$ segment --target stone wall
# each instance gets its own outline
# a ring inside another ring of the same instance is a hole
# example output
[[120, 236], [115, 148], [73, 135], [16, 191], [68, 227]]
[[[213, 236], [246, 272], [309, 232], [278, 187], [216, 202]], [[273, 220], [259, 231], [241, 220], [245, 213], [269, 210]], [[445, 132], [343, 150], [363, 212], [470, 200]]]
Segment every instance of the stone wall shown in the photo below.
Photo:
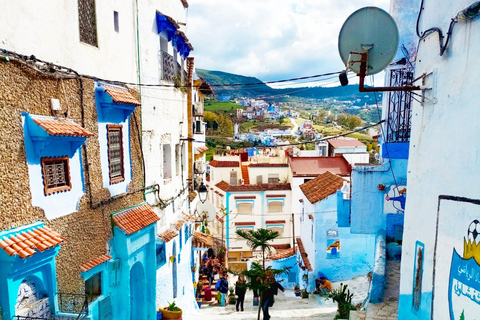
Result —
[[[83, 289], [83, 279], [79, 276], [81, 264], [107, 252], [107, 242], [111, 236], [111, 213], [141, 203], [143, 199], [142, 192], [134, 192], [115, 200], [111, 199], [109, 191], [103, 188], [98, 136], [97, 111], [95, 104], [94, 81], [89, 79], [82, 79], [83, 87], [83, 122], [79, 79], [73, 78], [61, 78], [53, 74], [40, 73], [23, 62], [0, 60], [0, 205], [2, 216], [0, 220], [0, 230], [6, 230], [40, 220], [67, 239], [64, 243], [56, 260], [57, 266], [58, 292], [81, 293]], [[49, 221], [41, 208], [32, 206], [30, 188], [21, 117], [22, 112], [38, 115], [65, 117], [76, 121], [93, 134], [81, 149], [85, 191], [77, 212]], [[130, 117], [130, 129], [131, 161], [133, 177], [128, 190], [134, 190], [142, 187], [143, 181], [141, 147], [139, 131], [141, 124], [140, 107]], [[55, 114], [51, 109], [51, 98], [59, 99], [62, 109]], [[98, 205], [103, 200], [106, 204]], [[137, 92], [131, 92], [137, 97]]]

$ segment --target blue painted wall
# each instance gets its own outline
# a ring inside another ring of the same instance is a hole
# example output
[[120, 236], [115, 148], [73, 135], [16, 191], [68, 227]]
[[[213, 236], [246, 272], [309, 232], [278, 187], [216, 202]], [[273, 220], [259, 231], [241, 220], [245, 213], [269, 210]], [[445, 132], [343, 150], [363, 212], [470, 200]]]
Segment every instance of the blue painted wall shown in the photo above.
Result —
[[[390, 159], [390, 161], [378, 166], [355, 166], [352, 172], [352, 188], [351, 211], [351, 233], [375, 234], [381, 230], [386, 230], [386, 217], [384, 213], [384, 202], [385, 196], [391, 185], [406, 185], [407, 164], [407, 160]], [[380, 182], [388, 187], [383, 191], [377, 190]]]
[[386, 215], [386, 241], [389, 242], [395, 241], [395, 231], [397, 226], [399, 226], [403, 227], [404, 223], [404, 214], [400, 214], [390, 213]]
[[[49, 117], [34, 116], [23, 112], [22, 117], [24, 132], [24, 140], [30, 181], [30, 189], [32, 197], [32, 205], [37, 206], [43, 209], [47, 218], [51, 220], [71, 213], [77, 211], [80, 199], [84, 194], [84, 187], [83, 174], [81, 160], [80, 146], [85, 142], [86, 138], [81, 138], [50, 136], [48, 133], [33, 122], [32, 118], [41, 118], [54, 119]], [[72, 188], [68, 191], [53, 194], [46, 196], [44, 190], [43, 173], [41, 163], [41, 157], [57, 157], [60, 156], [69, 156], [69, 171]], [[35, 142], [32, 136], [42, 137], [41, 141]]]
[[[40, 291], [49, 297], [49, 302], [52, 313], [58, 309], [56, 296], [57, 288], [55, 258], [61, 246], [55, 246], [54, 248], [48, 249], [43, 252], [38, 252], [32, 256], [22, 260], [18, 255], [10, 256], [3, 250], [0, 250], [0, 305], [2, 312], [2, 319], [9, 319], [15, 315], [15, 308], [18, 290], [23, 280], [28, 277], [35, 280], [36, 285], [41, 287]], [[21, 232], [43, 227], [43, 222], [36, 222], [36, 223], [5, 231], [0, 232], [0, 238]]]
[[[297, 263], [297, 256], [296, 254], [284, 259], [272, 260], [271, 263], [273, 269], [281, 269], [285, 267], [291, 267], [288, 274], [283, 274], [276, 277], [276, 280], [280, 282], [284, 287], [289, 289], [293, 289], [296, 284], [299, 283], [298, 275], [299, 273], [299, 269]], [[292, 282], [288, 279], [293, 280]]]

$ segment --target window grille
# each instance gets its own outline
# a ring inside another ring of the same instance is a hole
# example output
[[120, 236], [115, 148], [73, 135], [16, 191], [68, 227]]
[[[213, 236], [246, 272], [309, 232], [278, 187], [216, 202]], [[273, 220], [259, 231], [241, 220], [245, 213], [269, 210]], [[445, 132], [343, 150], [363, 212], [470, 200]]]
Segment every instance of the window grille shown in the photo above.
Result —
[[71, 189], [71, 184], [69, 172], [69, 159], [66, 155], [62, 157], [41, 158], [44, 182], [44, 189], [45, 195], [49, 195], [53, 194], [57, 192], [67, 191]]
[[175, 67], [174, 60], [173, 56], [169, 54], [165, 51], [161, 50], [160, 52], [161, 64], [161, 80], [163, 80], [174, 83], [175, 70]]
[[[405, 142], [409, 142], [410, 138], [411, 124], [411, 111], [412, 97], [413, 93], [410, 91], [395, 91], [388, 94], [388, 109], [386, 123], [386, 143]], [[390, 75], [389, 86], [394, 87], [409, 85], [412, 85], [413, 77], [413, 70], [409, 67], [405, 68], [390, 70]]]
[[98, 47], [97, 38], [96, 15], [95, 4], [95, 0], [78, 0], [79, 25], [80, 41]]
[[268, 183], [279, 183], [279, 175], [277, 174], [268, 174]]
[[124, 173], [123, 152], [122, 125], [107, 125], [108, 139], [108, 146], [109, 166], [110, 184], [118, 183], [124, 181]]

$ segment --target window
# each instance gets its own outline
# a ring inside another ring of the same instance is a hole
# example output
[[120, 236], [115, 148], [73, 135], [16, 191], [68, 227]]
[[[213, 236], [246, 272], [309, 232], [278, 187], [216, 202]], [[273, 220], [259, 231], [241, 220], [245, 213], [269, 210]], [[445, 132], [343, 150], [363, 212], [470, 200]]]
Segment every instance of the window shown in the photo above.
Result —
[[263, 182], [263, 176], [261, 175], [257, 175], [256, 180], [257, 184], [262, 184]]
[[[241, 230], [245, 231], [249, 230], [254, 231], [254, 227], [252, 226], [248, 226], [244, 227], [238, 227], [237, 226], [236, 231]], [[245, 240], [244, 238], [239, 235], [235, 233], [237, 239], [244, 240]]]
[[118, 183], [124, 181], [124, 179], [123, 147], [122, 130], [122, 125], [107, 125], [107, 136], [108, 148], [109, 170], [110, 184]]
[[283, 208], [283, 202], [281, 201], [269, 201], [268, 204], [268, 212], [282, 212]]
[[157, 269], [161, 267], [165, 264], [166, 264], [166, 254], [165, 245], [164, 243], [162, 244], [157, 244], [156, 249], [156, 265]]
[[283, 226], [267, 226], [267, 230], [268, 229], [272, 231], [278, 232], [278, 235], [279, 237], [283, 237], [284, 230]]
[[237, 172], [235, 171], [231, 171], [230, 174], [230, 185], [237, 185]]
[[170, 179], [172, 178], [171, 161], [171, 146], [168, 144], [164, 144], [163, 147], [163, 178], [166, 179]]
[[59, 192], [71, 190], [71, 184], [69, 170], [69, 158], [66, 156], [59, 157], [41, 158], [42, 169], [43, 173], [44, 188], [44, 192], [46, 196]]
[[85, 281], [85, 294], [87, 295], [89, 303], [93, 301], [97, 298], [102, 294], [101, 285], [101, 273], [97, 273]]
[[279, 174], [268, 174], [268, 183], [279, 183]]
[[243, 203], [238, 203], [238, 213], [241, 214], [252, 214], [253, 212], [253, 203], [245, 202], [241, 202]]
[[95, 0], [78, 0], [79, 27], [80, 41], [91, 45], [96, 47], [98, 46], [97, 41], [96, 12], [95, 7]]
[[176, 171], [176, 175], [178, 176], [180, 172], [181, 168], [180, 148], [180, 146], [181, 145], [177, 144], [175, 146], [175, 157]]
[[114, 28], [115, 32], [119, 33], [119, 15], [117, 11], [114, 11]]

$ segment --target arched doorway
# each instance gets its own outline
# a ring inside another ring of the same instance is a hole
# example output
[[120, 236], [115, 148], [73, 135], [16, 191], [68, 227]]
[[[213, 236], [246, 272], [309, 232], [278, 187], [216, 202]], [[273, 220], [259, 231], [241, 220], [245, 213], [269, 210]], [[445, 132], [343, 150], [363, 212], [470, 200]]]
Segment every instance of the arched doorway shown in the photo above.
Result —
[[172, 270], [172, 276], [173, 286], [172, 284], [173, 292], [173, 298], [176, 298], [177, 296], [177, 266], [176, 241], [174, 241], [173, 244], [172, 252], [172, 256], [174, 257], [173, 261]]
[[15, 315], [18, 316], [40, 317], [45, 318], [50, 317], [50, 305], [48, 295], [47, 295], [42, 282], [40, 279], [34, 276], [25, 278], [20, 285], [17, 293], [17, 297], [15, 307]]
[[143, 266], [140, 262], [136, 262], [133, 266], [130, 271], [130, 297], [131, 301], [130, 306], [130, 319], [145, 319], [146, 313], [145, 306], [145, 289], [146, 287], [145, 274]]

